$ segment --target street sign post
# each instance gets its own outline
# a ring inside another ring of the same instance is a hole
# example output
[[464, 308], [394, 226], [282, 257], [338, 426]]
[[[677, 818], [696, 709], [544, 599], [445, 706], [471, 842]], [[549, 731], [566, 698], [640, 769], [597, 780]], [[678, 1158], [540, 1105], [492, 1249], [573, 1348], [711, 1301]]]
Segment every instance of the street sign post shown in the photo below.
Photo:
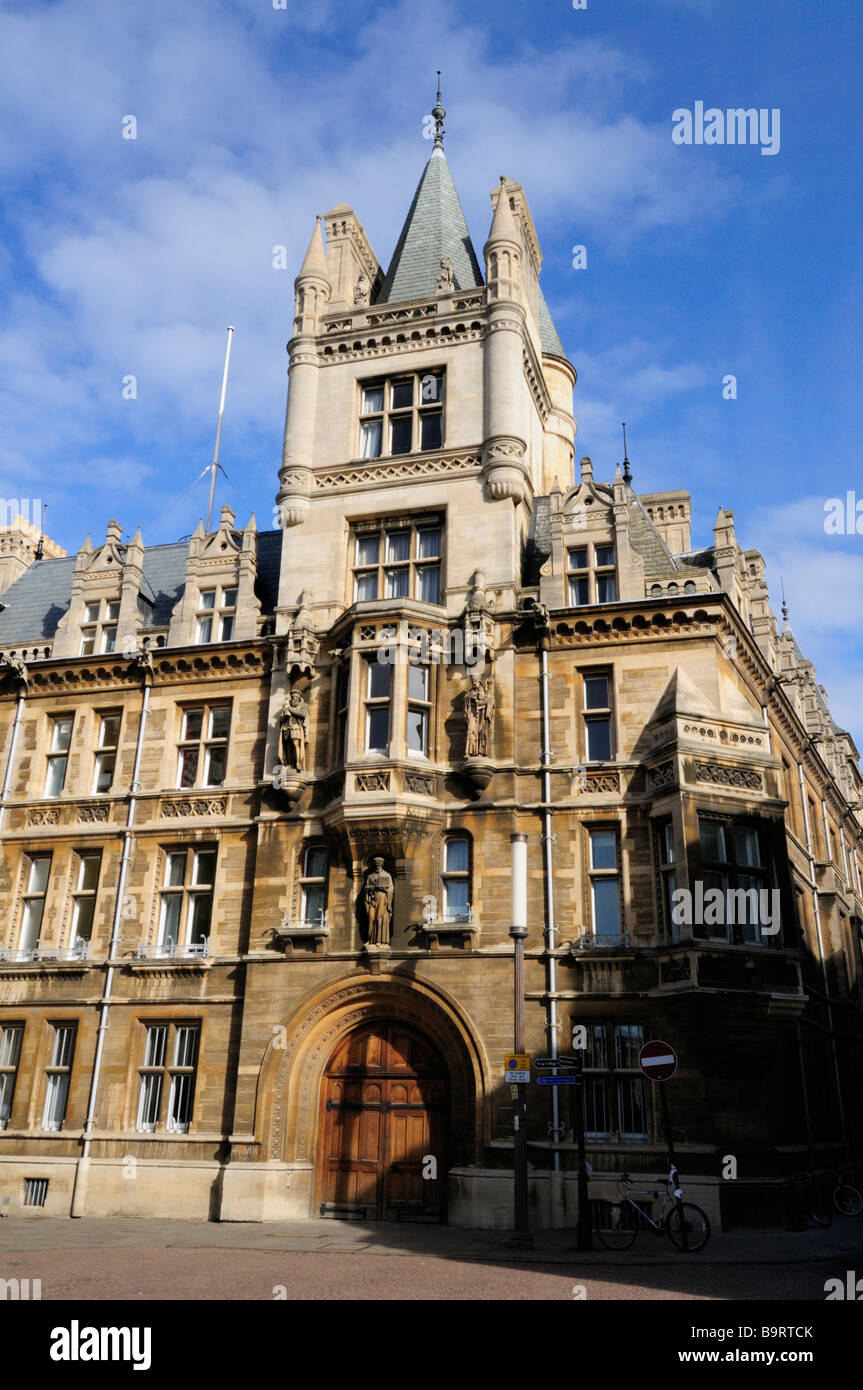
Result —
[[505, 1054], [505, 1073], [507, 1081], [512, 1084], [527, 1084], [530, 1080], [530, 1054], [516, 1053]]
[[673, 1077], [677, 1069], [677, 1057], [672, 1046], [660, 1040], [652, 1040], [643, 1045], [639, 1054], [639, 1065], [642, 1072], [645, 1076], [654, 1081], [665, 1081]]
[[[676, 1072], [678, 1060], [674, 1049], [662, 1040], [652, 1040], [643, 1045], [639, 1054], [639, 1065], [643, 1074], [653, 1081], [664, 1082], [672, 1078]], [[661, 1086], [660, 1091], [661, 1106], [666, 1137], [670, 1165], [676, 1165], [673, 1141], [670, 1124], [667, 1092], [665, 1086]]]

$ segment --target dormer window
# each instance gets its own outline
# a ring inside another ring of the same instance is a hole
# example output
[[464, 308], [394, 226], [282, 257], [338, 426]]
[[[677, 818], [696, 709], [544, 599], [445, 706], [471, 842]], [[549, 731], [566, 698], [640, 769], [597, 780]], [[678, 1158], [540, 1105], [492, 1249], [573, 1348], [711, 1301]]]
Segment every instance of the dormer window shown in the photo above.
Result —
[[414, 373], [362, 383], [360, 410], [360, 457], [366, 459], [436, 450], [443, 446], [443, 371], [437, 370]]
[[571, 606], [584, 606], [617, 601], [618, 596], [616, 578], [614, 544], [591, 544], [567, 549], [567, 566], [569, 590], [569, 601]]
[[120, 601], [100, 599], [85, 604], [84, 620], [81, 629], [81, 638], [80, 655], [91, 655], [95, 653], [109, 653], [115, 651], [117, 628], [120, 610]]
[[222, 642], [232, 640], [235, 625], [237, 598], [237, 587], [216, 587], [200, 591], [197, 615], [196, 644], [207, 644], [217, 641]]

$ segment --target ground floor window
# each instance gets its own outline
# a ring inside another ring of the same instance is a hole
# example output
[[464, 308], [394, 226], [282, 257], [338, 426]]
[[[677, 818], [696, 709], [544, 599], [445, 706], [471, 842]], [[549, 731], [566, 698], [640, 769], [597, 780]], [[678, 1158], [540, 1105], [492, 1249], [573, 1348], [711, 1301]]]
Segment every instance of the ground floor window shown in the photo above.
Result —
[[591, 1140], [624, 1141], [647, 1140], [648, 1124], [645, 1083], [638, 1066], [638, 1056], [644, 1041], [644, 1029], [640, 1024], [624, 1023], [619, 1024], [600, 1023], [587, 1025], [587, 1043], [584, 1062], [584, 1124], [586, 1137]]
[[23, 1033], [23, 1024], [13, 1024], [0, 1028], [0, 1131], [7, 1128], [11, 1113]]
[[75, 1046], [76, 1024], [53, 1024], [53, 1035], [50, 1059], [46, 1072], [46, 1092], [43, 1116], [43, 1129], [57, 1131], [61, 1129], [65, 1119], [72, 1066]]
[[147, 1026], [143, 1063], [139, 1070], [139, 1096], [136, 1129], [142, 1133], [152, 1133], [159, 1127], [171, 1132], [187, 1133], [191, 1124], [200, 1029], [199, 1023], [158, 1023]]

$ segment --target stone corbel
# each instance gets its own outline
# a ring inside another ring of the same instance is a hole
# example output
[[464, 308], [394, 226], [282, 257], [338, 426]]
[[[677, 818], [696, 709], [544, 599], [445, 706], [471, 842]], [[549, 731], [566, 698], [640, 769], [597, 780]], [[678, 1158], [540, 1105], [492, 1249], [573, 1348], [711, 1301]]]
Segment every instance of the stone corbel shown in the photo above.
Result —
[[525, 459], [526, 447], [523, 440], [512, 436], [497, 436], [486, 443], [484, 451], [483, 472], [487, 494], [493, 500], [502, 500], [508, 498], [518, 501], [527, 496], [529, 481]]
[[305, 467], [295, 466], [285, 472], [277, 499], [279, 525], [283, 528], [289, 528], [303, 523], [307, 519], [310, 509], [310, 501], [313, 479], [311, 470]]

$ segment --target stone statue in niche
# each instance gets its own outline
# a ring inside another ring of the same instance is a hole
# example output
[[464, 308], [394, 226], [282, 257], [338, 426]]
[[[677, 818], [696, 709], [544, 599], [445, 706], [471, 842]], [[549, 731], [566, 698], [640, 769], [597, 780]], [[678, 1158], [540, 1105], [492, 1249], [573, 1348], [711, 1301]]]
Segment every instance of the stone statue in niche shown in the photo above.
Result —
[[361, 272], [356, 282], [354, 290], [354, 306], [364, 306], [369, 304], [370, 300], [370, 283], [368, 278], [365, 274]]
[[373, 859], [373, 866], [366, 876], [363, 896], [368, 926], [368, 944], [373, 946], [390, 945], [391, 936], [394, 884], [391, 876], [384, 867], [384, 859], [379, 856]]
[[470, 679], [470, 689], [464, 693], [464, 706], [466, 725], [466, 739], [465, 754], [467, 758], [488, 756], [490, 737], [495, 710], [492, 676], [472, 675]]
[[283, 766], [293, 768], [299, 772], [305, 771], [309, 724], [309, 708], [299, 690], [293, 688], [285, 698], [281, 716], [279, 740], [280, 748], [280, 760]]
[[437, 288], [438, 292], [450, 292], [455, 288], [454, 281], [454, 269], [452, 260], [448, 258], [444, 258], [440, 260], [440, 268], [437, 278]]

